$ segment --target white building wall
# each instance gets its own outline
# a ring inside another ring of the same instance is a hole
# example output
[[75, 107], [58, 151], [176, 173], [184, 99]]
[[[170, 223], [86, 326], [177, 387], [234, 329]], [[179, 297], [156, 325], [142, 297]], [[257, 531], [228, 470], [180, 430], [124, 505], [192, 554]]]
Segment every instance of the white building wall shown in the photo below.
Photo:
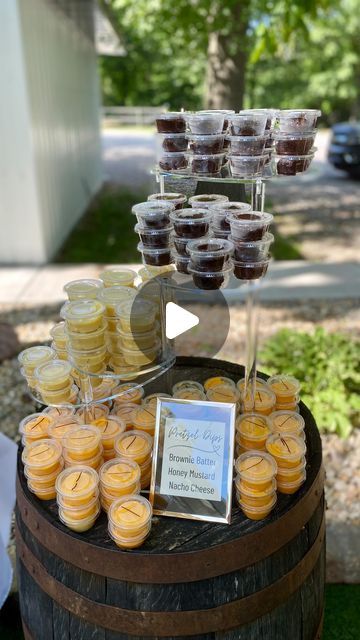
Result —
[[[24, 164], [32, 166], [32, 173], [35, 183], [35, 211], [28, 212], [28, 196], [21, 184], [17, 183], [18, 198], [22, 203], [22, 212], [16, 212], [20, 228], [7, 250], [0, 245], [0, 261], [39, 262], [51, 259], [83, 212], [102, 181], [99, 128], [99, 90], [96, 53], [91, 41], [51, 0], [1, 0], [0, 4], [17, 4], [19, 25], [18, 57], [22, 57], [22, 84], [26, 86], [21, 97], [23, 129], [27, 129], [27, 138], [31, 135], [27, 158]], [[11, 174], [23, 152], [21, 136], [17, 136], [17, 143], [9, 169]], [[92, 0], [82, 0], [83, 10], [92, 10]], [[22, 226], [26, 219], [32, 229], [24, 234]], [[13, 41], [7, 50], [13, 55], [14, 45]], [[32, 224], [33, 217], [37, 224]]]

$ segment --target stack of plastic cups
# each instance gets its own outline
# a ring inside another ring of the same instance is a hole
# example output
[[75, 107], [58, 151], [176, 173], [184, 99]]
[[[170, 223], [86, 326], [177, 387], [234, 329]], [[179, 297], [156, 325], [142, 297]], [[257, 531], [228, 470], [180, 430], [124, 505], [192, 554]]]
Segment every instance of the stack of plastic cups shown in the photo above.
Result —
[[50, 333], [52, 340], [51, 346], [55, 351], [58, 359], [68, 360], [67, 343], [67, 337], [65, 329], [65, 322], [61, 322], [51, 327]]
[[141, 496], [135, 495], [128, 495], [120, 498], [113, 502], [108, 512], [109, 534], [119, 548], [132, 549], [141, 546], [149, 534], [151, 529], [152, 507], [149, 501]]
[[51, 361], [56, 358], [56, 354], [55, 350], [47, 346], [40, 345], [38, 346], [30, 347], [22, 351], [18, 356], [18, 360], [21, 366], [21, 373], [25, 378], [30, 389], [32, 390], [36, 390], [37, 381], [34, 374], [36, 368], [41, 365]]
[[135, 286], [135, 281], [137, 276], [136, 272], [130, 269], [122, 267], [113, 267], [103, 271], [99, 275], [100, 280], [102, 281], [105, 288], [119, 287], [134, 288]]
[[236, 496], [239, 505], [244, 513], [249, 519], [256, 520], [260, 520], [264, 518], [271, 512], [275, 505], [277, 500], [276, 489], [277, 488], [276, 481], [277, 465], [273, 457], [266, 452], [254, 450], [244, 453], [238, 457], [235, 463], [235, 469], [237, 473], [235, 478]]
[[[67, 346], [69, 354], [69, 358], [77, 369], [83, 372], [100, 375], [106, 370], [107, 352], [105, 338], [106, 324], [104, 318], [105, 307], [99, 300], [93, 299], [91, 300], [83, 300], [65, 303], [61, 310], [61, 315], [64, 319], [66, 324], [66, 330], [68, 341]], [[96, 386], [96, 377], [91, 379]], [[99, 376], [98, 383], [102, 383]]]
[[299, 395], [301, 386], [299, 381], [295, 377], [284, 374], [280, 374], [271, 377], [267, 380], [267, 384], [276, 396], [276, 402], [275, 409], [276, 411], [283, 410], [298, 411], [298, 405], [300, 397]]
[[265, 446], [267, 438], [271, 431], [269, 422], [267, 417], [260, 414], [252, 413], [239, 415], [236, 424], [236, 434], [235, 438], [236, 446], [236, 456], [250, 450], [265, 450]]
[[132, 419], [134, 428], [136, 430], [143, 431], [153, 437], [155, 433], [156, 419], [156, 405], [150, 404], [147, 405], [143, 404], [142, 406], [138, 407], [136, 411], [134, 411]]
[[56, 405], [71, 402], [77, 395], [77, 387], [73, 385], [72, 370], [72, 365], [67, 361], [55, 359], [38, 367], [35, 371], [35, 376], [37, 383], [37, 389], [41, 394], [43, 402], [49, 405]]
[[133, 416], [135, 411], [139, 408], [138, 404], [127, 402], [118, 402], [117, 404], [115, 401], [112, 409], [111, 414], [118, 417], [125, 423], [127, 432], [134, 429], [133, 420]]
[[81, 425], [81, 421], [79, 420], [78, 416], [74, 415], [63, 415], [53, 419], [52, 423], [48, 429], [48, 437], [57, 440], [61, 445], [64, 436], [75, 428]]
[[82, 425], [72, 429], [62, 437], [63, 453], [66, 467], [82, 465], [98, 470], [104, 462], [103, 455], [103, 447], [101, 443], [101, 433], [95, 426], [89, 425]]
[[99, 478], [96, 471], [86, 466], [78, 465], [64, 470], [58, 477], [56, 481], [56, 494], [59, 512], [59, 517], [61, 522], [71, 529], [79, 533], [84, 532], [91, 528], [94, 524], [100, 512], [99, 491]]
[[233, 201], [226, 201], [224, 202], [217, 202], [210, 204], [209, 209], [212, 214], [211, 228], [213, 233], [216, 238], [229, 239], [231, 231], [229, 222], [227, 217], [231, 214], [238, 215], [243, 213], [247, 213], [251, 211], [251, 205], [245, 202]]
[[95, 421], [94, 420], [93, 426], [97, 427], [101, 434], [101, 440], [103, 448], [103, 457], [105, 462], [106, 462], [116, 457], [115, 448], [115, 441], [118, 436], [126, 430], [126, 423], [118, 417], [114, 415], [110, 415]]
[[234, 177], [244, 178], [248, 178], [261, 175], [268, 159], [268, 154], [264, 153], [267, 140], [269, 136], [266, 132], [267, 116], [265, 113], [257, 112], [253, 110], [243, 111], [230, 117], [230, 136], [227, 138], [230, 144], [230, 150], [229, 159], [231, 172]]
[[306, 447], [305, 441], [303, 437], [289, 434], [279, 433], [273, 433], [268, 438], [266, 442], [266, 447], [267, 451], [276, 461], [278, 469], [277, 472], [277, 479], [278, 491], [282, 493], [289, 494], [295, 493], [305, 481], [306, 477], [306, 463], [305, 459]]
[[158, 133], [156, 141], [157, 160], [160, 168], [164, 171], [184, 171], [187, 167], [187, 142], [185, 134], [186, 128], [185, 114], [181, 112], [167, 112], [169, 113], [159, 114], [156, 119], [156, 124]]
[[144, 489], [149, 487], [151, 478], [152, 460], [152, 453], [153, 439], [147, 432], [136, 430], [131, 431], [127, 431], [119, 436], [115, 441], [115, 450], [118, 457], [137, 462], [141, 471], [141, 488]]
[[172, 226], [169, 214], [175, 210], [175, 205], [169, 202], [157, 201], [148, 201], [134, 205], [131, 212], [136, 215], [138, 223], [135, 228], [139, 234], [142, 241], [138, 245], [138, 249], [142, 255], [142, 261], [144, 265], [156, 275], [158, 270], [162, 270], [173, 262], [171, 255], [171, 238]]
[[173, 397], [176, 399], [191, 400], [202, 401], [206, 400], [206, 395], [205, 395], [203, 386], [199, 383], [195, 381], [191, 380], [184, 380], [175, 384], [172, 389]]
[[227, 284], [230, 275], [233, 269], [232, 262], [230, 258], [233, 252], [234, 246], [232, 242], [228, 240], [219, 238], [207, 239], [193, 240], [188, 243], [187, 249], [190, 259], [190, 264], [187, 269], [192, 275], [194, 284], [201, 289], [217, 289]]
[[225, 134], [227, 127], [225, 121], [225, 113], [220, 111], [197, 112], [186, 116], [188, 132], [186, 136], [188, 140], [189, 155], [188, 156], [190, 173], [208, 176], [219, 176], [226, 157], [224, 148]]
[[99, 473], [100, 481], [100, 498], [102, 508], [107, 512], [114, 501], [125, 495], [139, 494], [140, 490], [140, 480], [141, 474], [139, 465], [136, 462], [119, 458], [114, 458], [104, 464], [101, 468]]
[[278, 110], [274, 109], [251, 109], [247, 110], [240, 110], [239, 115], [251, 116], [254, 115], [266, 116], [265, 132], [260, 135], [250, 135], [230, 136], [229, 143], [231, 147], [231, 153], [234, 155], [256, 156], [261, 155], [265, 155], [265, 165], [269, 163], [271, 159], [273, 143], [272, 135], [273, 135]]
[[49, 437], [49, 427], [54, 424], [54, 420], [52, 417], [42, 413], [33, 413], [22, 419], [19, 424], [19, 432], [22, 437], [22, 445], [27, 446], [39, 440]]
[[270, 245], [274, 239], [273, 234], [267, 233], [273, 219], [272, 214], [253, 211], [236, 214], [232, 213], [228, 216], [231, 232], [230, 238], [234, 245], [234, 273], [235, 277], [241, 280], [249, 280], [258, 279], [262, 277], [266, 274], [270, 258], [268, 254]]
[[306, 440], [305, 433], [305, 422], [303, 417], [299, 413], [288, 410], [279, 410], [270, 414], [268, 418], [271, 432], [286, 435], [294, 435]]
[[102, 289], [103, 285], [102, 280], [92, 279], [81, 279], [72, 281], [64, 285], [63, 290], [67, 294], [69, 301], [89, 300], [98, 298], [98, 292]]
[[212, 219], [212, 214], [208, 208], [199, 209], [201, 208], [190, 207], [192, 208], [186, 208], [181, 211], [175, 211], [170, 216], [174, 226], [174, 234], [173, 239], [174, 245], [173, 256], [178, 273], [189, 274], [190, 261], [190, 257], [187, 251], [187, 247], [189, 242], [196, 239], [208, 239], [213, 235], [209, 232]]
[[158, 337], [157, 330], [157, 325], [155, 321], [157, 308], [156, 305], [149, 300], [138, 298], [134, 305], [130, 302], [125, 302], [118, 305], [117, 309], [120, 319], [119, 335], [122, 346], [122, 352], [125, 363], [125, 365], [134, 371], [139, 371], [142, 367], [147, 366], [156, 361], [161, 349], [161, 343]]
[[181, 193], [172, 193], [168, 192], [166, 193], [160, 193], [152, 194], [148, 196], [148, 201], [157, 201], [168, 202], [174, 206], [176, 210], [181, 209], [186, 205], [187, 199], [186, 195]]
[[62, 456], [62, 447], [57, 441], [50, 439], [40, 439], [26, 446], [23, 451], [22, 456], [22, 460], [25, 466], [24, 471], [27, 481], [29, 490], [35, 494], [40, 500], [50, 500], [56, 497], [55, 485], [56, 479], [63, 469], [64, 463]]
[[137, 291], [133, 287], [119, 286], [105, 287], [100, 294], [100, 298], [105, 307], [105, 311], [106, 331], [105, 335], [109, 357], [109, 367], [116, 373], [126, 373], [128, 369], [124, 360], [121, 339], [118, 332], [120, 327], [120, 320], [117, 308], [120, 303], [128, 301], [131, 305]]
[[321, 114], [321, 111], [310, 109], [305, 109], [301, 110], [283, 110], [278, 112], [278, 129], [273, 136], [274, 140], [275, 152], [274, 158], [275, 162], [275, 172], [279, 175], [293, 176], [308, 169], [313, 159], [316, 148], [313, 146], [317, 130], [316, 127], [318, 118]]

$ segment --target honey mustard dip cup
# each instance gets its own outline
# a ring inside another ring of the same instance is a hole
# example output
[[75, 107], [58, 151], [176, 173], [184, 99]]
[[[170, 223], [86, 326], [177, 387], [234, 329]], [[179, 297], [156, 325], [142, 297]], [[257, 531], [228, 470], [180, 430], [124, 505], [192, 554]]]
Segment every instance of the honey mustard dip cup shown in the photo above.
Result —
[[103, 322], [105, 307], [99, 300], [80, 300], [81, 301], [66, 302], [61, 309], [60, 314], [65, 321], [67, 330], [72, 332], [87, 333], [92, 332], [97, 330], [103, 326]]
[[56, 479], [56, 489], [58, 498], [61, 502], [62, 506], [69, 507], [76, 507], [88, 505], [94, 497], [98, 495], [99, 477], [97, 472], [93, 469], [84, 465], [79, 465], [63, 470]]

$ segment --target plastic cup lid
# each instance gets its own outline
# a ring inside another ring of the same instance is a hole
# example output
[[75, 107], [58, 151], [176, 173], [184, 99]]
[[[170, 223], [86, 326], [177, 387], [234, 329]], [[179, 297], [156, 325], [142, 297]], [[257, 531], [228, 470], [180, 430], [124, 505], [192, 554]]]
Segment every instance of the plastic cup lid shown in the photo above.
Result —
[[186, 224], [192, 224], [206, 221], [210, 221], [212, 217], [212, 213], [207, 209], [191, 207], [175, 211], [170, 214], [170, 219], [176, 222], [180, 222]]
[[142, 528], [150, 522], [152, 515], [152, 507], [149, 501], [145, 498], [135, 494], [123, 496], [115, 500], [110, 507], [108, 514], [109, 523], [119, 529], [128, 530]]
[[61, 446], [57, 441], [50, 439], [40, 439], [26, 446], [22, 453], [22, 459], [23, 463], [32, 467], [42, 467], [47, 464], [53, 464], [60, 460], [62, 452]]
[[233, 213], [240, 212], [251, 212], [251, 205], [247, 203], [243, 202], [235, 201], [228, 201], [226, 202], [218, 202], [209, 205], [212, 211], [215, 213], [219, 212], [219, 213], [223, 212], [230, 213], [235, 212]]
[[101, 302], [97, 300], [78, 300], [80, 301], [69, 302], [65, 303], [61, 309], [60, 314], [65, 320], [84, 320], [94, 318], [99, 316], [103, 314], [105, 310], [105, 306]]
[[51, 348], [47, 346], [40, 345], [38, 346], [30, 347], [22, 351], [18, 356], [18, 360], [23, 366], [40, 364], [55, 357], [56, 355], [55, 351]]
[[[206, 259], [210, 257], [214, 257], [229, 254], [234, 250], [234, 245], [230, 240], [213, 238], [211, 239], [198, 239], [190, 241], [187, 247], [188, 253], [199, 258], [202, 257]], [[202, 250], [198, 248], [205, 244], [207, 245], [207, 250]]]
[[100, 280], [104, 281], [113, 282], [116, 286], [120, 281], [126, 283], [135, 279], [137, 275], [135, 271], [131, 269], [125, 268], [110, 268], [112, 269], [107, 269], [101, 272], [99, 275]]
[[[306, 445], [303, 439], [297, 436], [289, 434], [283, 434], [273, 433], [267, 438], [266, 445], [267, 451], [272, 455], [280, 459], [287, 460], [297, 459], [305, 454], [306, 450]], [[273, 450], [276, 446], [276, 451]]]
[[79, 451], [85, 450], [89, 447], [93, 448], [100, 445], [101, 435], [99, 431], [96, 427], [89, 425], [81, 425], [75, 427], [67, 433], [66, 433], [62, 439], [63, 446], [65, 449]]
[[274, 458], [268, 453], [261, 451], [252, 450], [242, 454], [237, 459], [235, 463], [235, 468], [240, 477], [250, 481], [260, 483], [269, 480], [277, 474], [277, 464]]
[[39, 381], [44, 382], [52, 382], [58, 380], [58, 378], [70, 377], [72, 369], [72, 365], [68, 362], [64, 360], [57, 360], [53, 360], [40, 366], [35, 370], [35, 376]]
[[90, 467], [83, 465], [76, 465], [66, 469], [60, 473], [56, 480], [56, 491], [63, 497], [68, 498], [77, 498], [92, 493], [97, 489], [99, 481], [98, 473]]
[[117, 487], [126, 487], [140, 481], [140, 466], [134, 461], [127, 459], [116, 457], [102, 465], [99, 472], [100, 483], [110, 488]]
[[66, 293], [70, 292], [81, 295], [82, 294], [84, 295], [95, 288], [97, 290], [102, 288], [103, 284], [101, 280], [95, 279], [79, 279], [75, 280], [69, 282], [64, 285], [63, 289]]
[[151, 215], [155, 216], [165, 214], [175, 210], [175, 206], [172, 202], [168, 201], [164, 201], [158, 200], [154, 201], [151, 200], [137, 204], [132, 207], [132, 213], [137, 215], [141, 215], [146, 214], [146, 216]]

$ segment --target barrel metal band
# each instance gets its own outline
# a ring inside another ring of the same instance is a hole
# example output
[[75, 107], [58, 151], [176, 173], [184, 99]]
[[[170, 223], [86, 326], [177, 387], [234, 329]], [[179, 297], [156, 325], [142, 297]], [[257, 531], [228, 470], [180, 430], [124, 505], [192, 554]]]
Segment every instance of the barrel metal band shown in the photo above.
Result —
[[324, 471], [321, 467], [312, 484], [306, 493], [296, 504], [277, 520], [265, 526], [261, 530], [242, 536], [238, 539], [201, 550], [177, 553], [151, 554], [130, 554], [117, 549], [108, 549], [81, 540], [62, 531], [42, 515], [40, 509], [35, 507], [25, 495], [18, 476], [17, 483], [17, 504], [23, 521], [35, 538], [51, 553], [81, 569], [106, 577], [131, 582], [136, 578], [137, 583], [167, 584], [189, 582], [212, 578], [245, 568], [270, 556], [294, 538], [310, 519], [317, 507], [323, 493]]
[[267, 587], [242, 599], [233, 601], [212, 609], [203, 610], [155, 612], [123, 609], [93, 601], [75, 592], [52, 577], [25, 544], [18, 529], [16, 531], [18, 553], [20, 560], [40, 588], [61, 606], [74, 615], [90, 623], [124, 634], [148, 637], [150, 629], [152, 635], [160, 637], [193, 635], [228, 630], [244, 625], [270, 612], [290, 597], [304, 582], [313, 570], [322, 550], [325, 533], [325, 519], [324, 515], [316, 539], [311, 547], [297, 565], [289, 572]]

